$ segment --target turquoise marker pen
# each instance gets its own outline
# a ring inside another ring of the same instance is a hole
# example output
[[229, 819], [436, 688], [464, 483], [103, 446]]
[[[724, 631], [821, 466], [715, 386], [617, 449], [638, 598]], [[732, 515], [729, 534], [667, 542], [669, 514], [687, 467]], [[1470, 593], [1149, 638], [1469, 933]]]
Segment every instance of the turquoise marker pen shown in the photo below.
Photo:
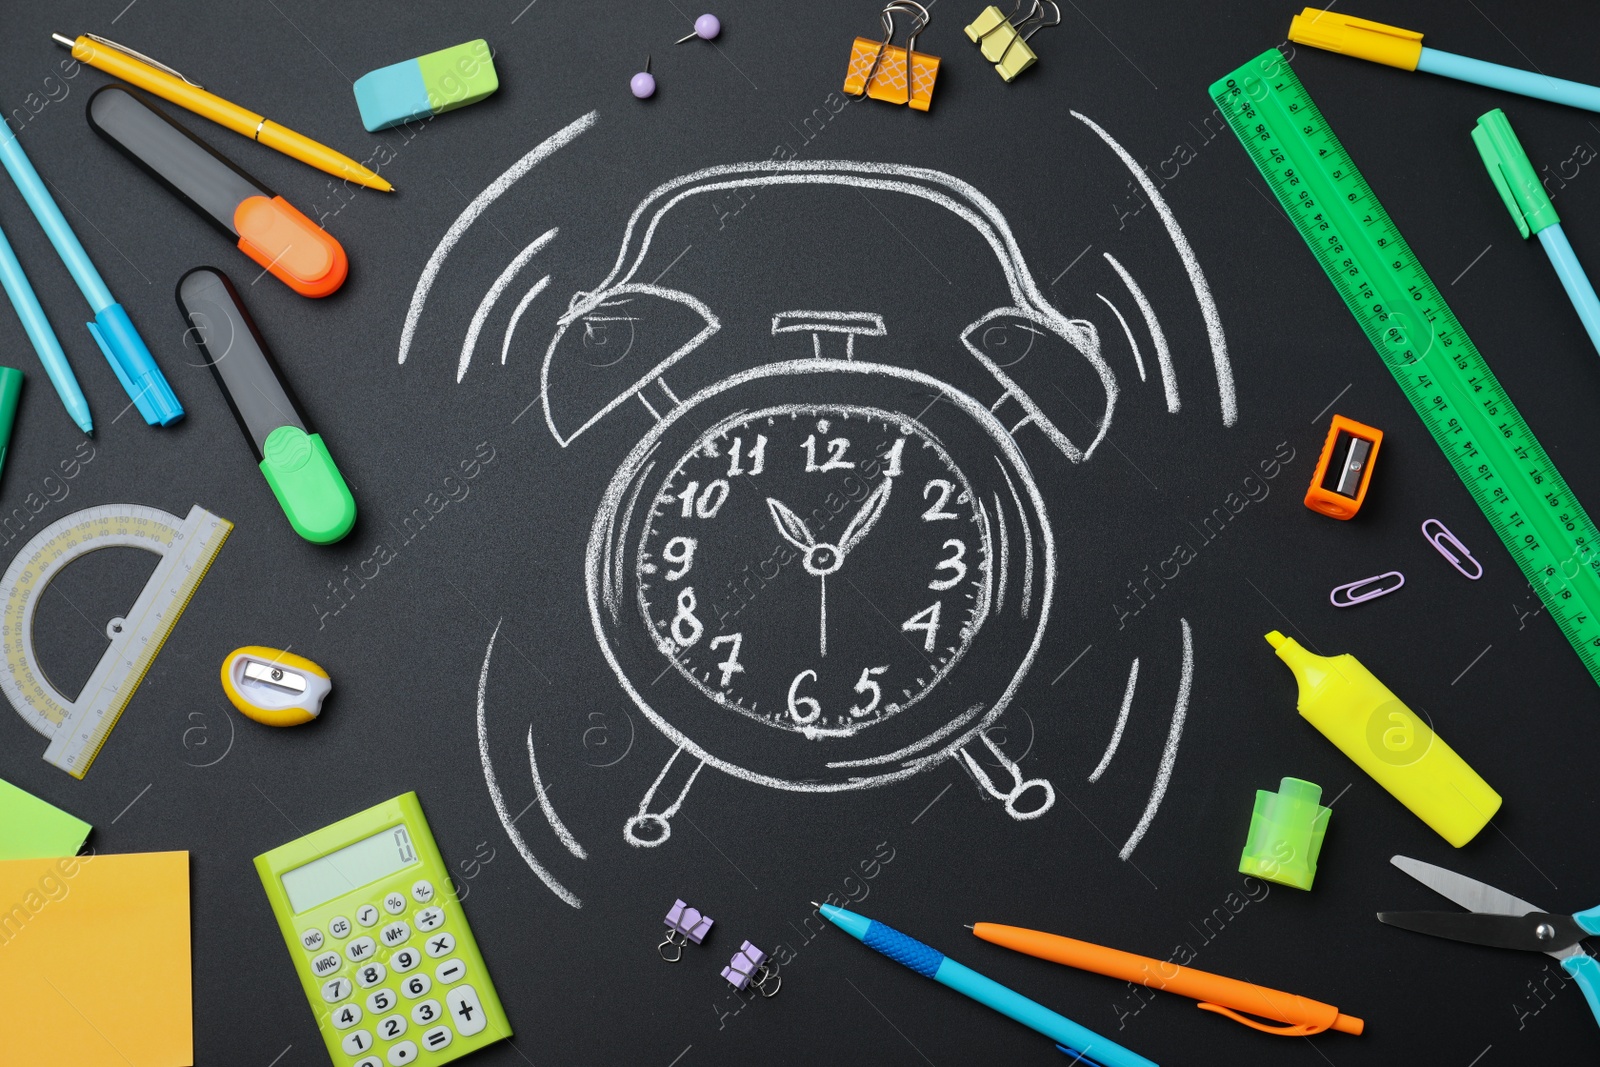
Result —
[[148, 424], [167, 426], [183, 418], [183, 410], [124, 308], [117, 303], [29, 159], [9, 125], [0, 122], [0, 160], [91, 307], [96, 320], [86, 325], [127, 393]]
[[1054, 1040], [1063, 1051], [1078, 1058], [1076, 1062], [1107, 1067], [1157, 1067], [1153, 1062], [978, 973], [914, 939], [879, 922], [833, 905], [815, 905], [825, 919], [876, 951], [1023, 1024]]
[[1600, 300], [1576, 257], [1560, 225], [1560, 218], [1503, 111], [1497, 108], [1481, 116], [1472, 132], [1472, 136], [1492, 180], [1524, 239], [1536, 233], [1594, 345], [1600, 351]]

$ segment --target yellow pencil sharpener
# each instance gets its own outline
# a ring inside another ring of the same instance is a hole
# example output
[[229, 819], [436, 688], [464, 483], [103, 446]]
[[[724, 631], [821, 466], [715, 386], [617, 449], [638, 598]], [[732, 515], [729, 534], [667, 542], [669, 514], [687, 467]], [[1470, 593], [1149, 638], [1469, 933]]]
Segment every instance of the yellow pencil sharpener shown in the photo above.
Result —
[[230, 702], [244, 715], [265, 725], [277, 727], [300, 725], [318, 717], [324, 700], [331, 690], [331, 679], [325, 670], [306, 658], [283, 651], [259, 646], [244, 646], [229, 654], [221, 666], [221, 683]]

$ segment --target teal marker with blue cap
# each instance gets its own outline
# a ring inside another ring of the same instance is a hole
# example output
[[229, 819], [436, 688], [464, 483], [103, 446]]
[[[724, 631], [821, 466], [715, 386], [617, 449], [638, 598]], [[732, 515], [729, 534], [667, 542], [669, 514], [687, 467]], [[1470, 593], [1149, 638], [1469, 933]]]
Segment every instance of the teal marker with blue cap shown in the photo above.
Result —
[[0, 159], [94, 312], [95, 320], [86, 325], [127, 393], [148, 424], [166, 426], [181, 420], [185, 412], [123, 307], [114, 298], [8, 125], [0, 122]]
[[926, 945], [886, 925], [835, 905], [815, 905], [826, 920], [877, 952], [1051, 1038], [1060, 1050], [1073, 1058], [1072, 1067], [1157, 1067], [1153, 1062], [970, 969]]

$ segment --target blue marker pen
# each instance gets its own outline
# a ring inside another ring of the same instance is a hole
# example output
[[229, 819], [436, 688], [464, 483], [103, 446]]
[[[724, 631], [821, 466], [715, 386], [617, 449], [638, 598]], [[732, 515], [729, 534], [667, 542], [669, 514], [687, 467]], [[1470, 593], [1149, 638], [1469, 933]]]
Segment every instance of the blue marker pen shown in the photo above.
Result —
[[918, 941], [883, 924], [834, 905], [815, 905], [825, 919], [876, 951], [1051, 1038], [1062, 1051], [1075, 1058], [1072, 1066], [1102, 1067], [1157, 1067], [1153, 1062], [974, 971]]
[[1524, 239], [1537, 234], [1595, 347], [1600, 351], [1600, 300], [1577, 259], [1560, 225], [1560, 219], [1503, 111], [1497, 108], [1479, 118], [1472, 135], [1494, 184]]
[[124, 388], [148, 424], [167, 426], [183, 418], [182, 408], [123, 307], [116, 302], [9, 126], [0, 122], [0, 159], [91, 307], [96, 319], [87, 326]]

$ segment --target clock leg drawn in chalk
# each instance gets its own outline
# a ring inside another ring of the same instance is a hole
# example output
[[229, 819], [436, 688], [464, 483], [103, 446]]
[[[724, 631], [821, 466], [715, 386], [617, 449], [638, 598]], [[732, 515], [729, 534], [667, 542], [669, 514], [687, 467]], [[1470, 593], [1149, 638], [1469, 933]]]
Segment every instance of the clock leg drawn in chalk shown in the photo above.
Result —
[[[564, 451], [625, 409], [649, 418], [598, 499], [581, 565], [592, 635], [629, 706], [670, 743], [659, 771], [617, 825], [630, 846], [662, 846], [704, 769], [787, 793], [845, 792], [887, 786], [954, 759], [1017, 821], [1040, 818], [1056, 804], [1049, 778], [1029, 775], [991, 736], [1033, 665], [1057, 605], [1058, 537], [1027, 453], [1083, 463], [1107, 437], [1119, 396], [1118, 376], [1102, 356], [1101, 325], [1062, 314], [1040, 288], [998, 207], [970, 184], [936, 170], [874, 163], [770, 162], [710, 167], [660, 185], [633, 210], [609, 275], [570, 294], [544, 352], [538, 401], [552, 441]], [[897, 342], [894, 324], [907, 316], [889, 307], [736, 309], [761, 318], [760, 344], [734, 371], [705, 361], [729, 315], [643, 266], [655, 235], [668, 220], [720, 194], [771, 188], [915, 197], [967, 225], [993, 256], [1007, 297], [951, 339], [966, 371], [937, 377]], [[1169, 414], [1181, 408], [1172, 352], [1146, 292], [1109, 251], [1103, 257], [1122, 289], [1096, 294], [1128, 342], [1139, 380], [1158, 382]], [[1181, 263], [1204, 321], [1224, 426], [1237, 418], [1227, 347], [1203, 273], [1160, 194], [1104, 129], [1074, 114], [1142, 184]], [[404, 363], [429, 287], [467, 226], [517, 180], [596, 123], [591, 113], [539, 146], [468, 207], [429, 261], [412, 302], [399, 352]], [[485, 703], [499, 625], [486, 648], [478, 689], [478, 737], [487, 785], [508, 834], [531, 868], [569, 905], [581, 903], [535, 856], [508, 811], [490, 754]], [[1121, 854], [1126, 860], [1156, 813], [1177, 755], [1193, 668], [1192, 632], [1182, 622], [1181, 680], [1159, 773], [1143, 817]], [[487, 318], [512, 281], [556, 239], [548, 230], [497, 277], [471, 320], [457, 372], [464, 376]], [[1064, 404], [1051, 392], [1065, 363], [1019, 360], [1037, 344], [1086, 369], [1093, 388]], [[673, 346], [639, 360], [637, 323], [670, 314], [689, 324]], [[530, 772], [541, 809], [569, 853], [588, 857], [549, 802], [531, 726], [526, 740]], [[502, 363], [531, 304], [552, 285], [548, 273], [530, 286], [506, 326]], [[1139, 670], [1134, 660], [1116, 733], [1091, 781], [1104, 772], [1122, 735]], [[997, 334], [1025, 351], [1003, 360]]]

